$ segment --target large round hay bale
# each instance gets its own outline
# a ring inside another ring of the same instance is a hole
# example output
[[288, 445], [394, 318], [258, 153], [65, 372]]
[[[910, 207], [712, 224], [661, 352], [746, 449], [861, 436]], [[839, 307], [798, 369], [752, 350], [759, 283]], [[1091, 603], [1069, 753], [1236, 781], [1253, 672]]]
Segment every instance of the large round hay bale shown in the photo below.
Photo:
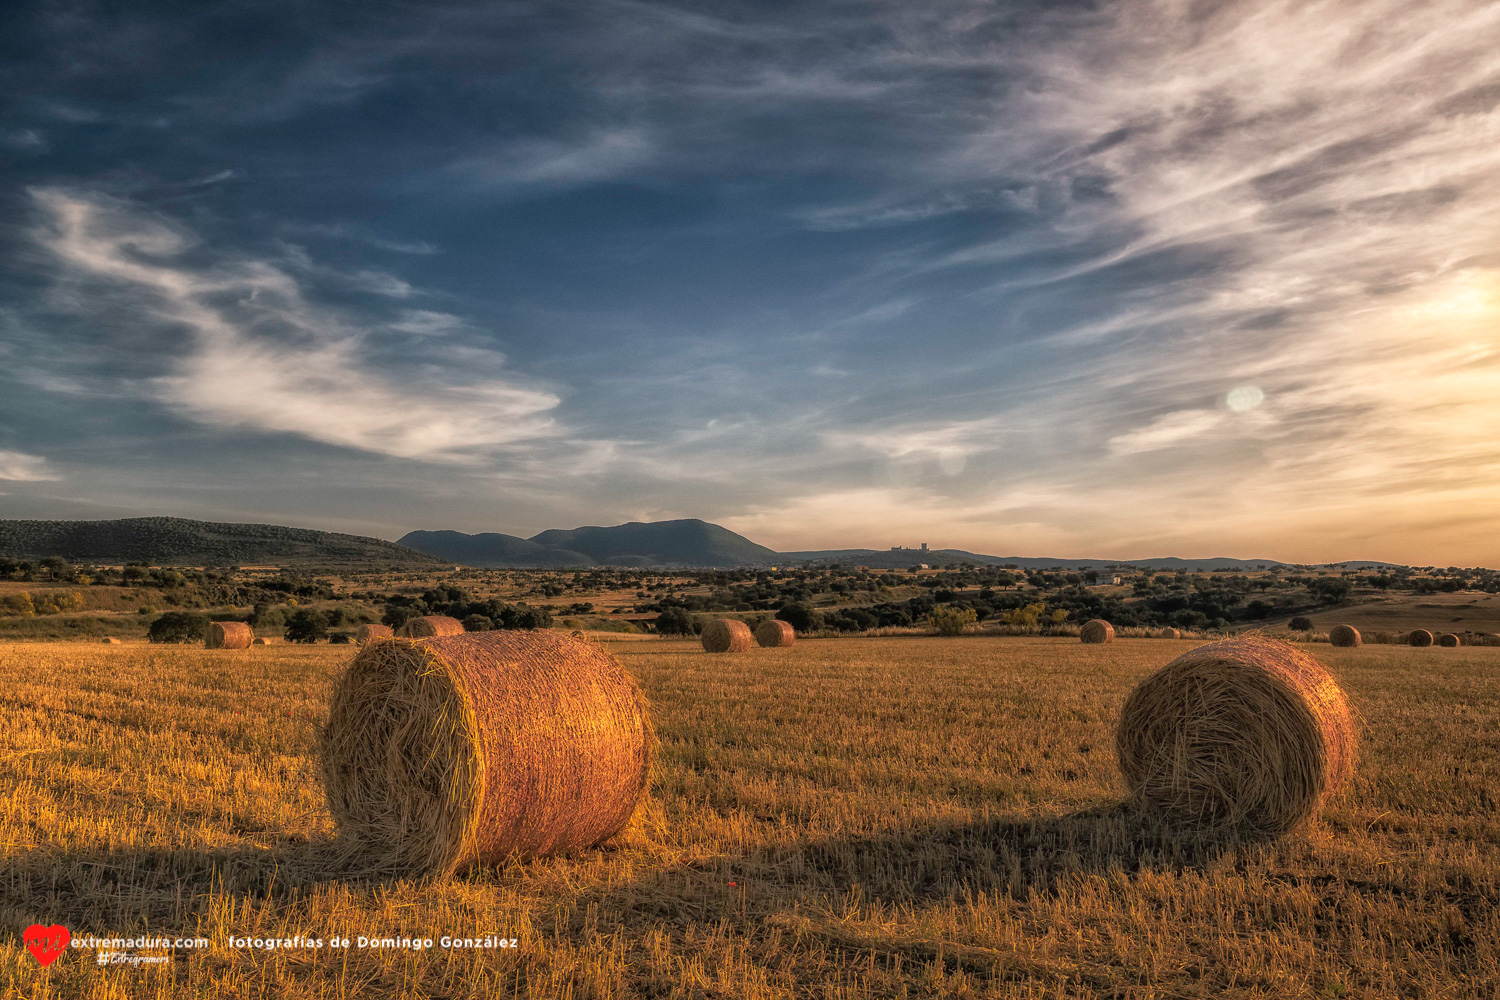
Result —
[[656, 739], [643, 695], [618, 661], [595, 645], [554, 632], [497, 630], [426, 639], [372, 642], [361, 649], [335, 687], [319, 744], [327, 799], [342, 840], [373, 872], [442, 876], [469, 866], [595, 846], [625, 828], [648, 786]]
[[760, 647], [786, 647], [795, 644], [795, 630], [789, 622], [774, 619], [759, 623], [754, 630], [753, 637]]
[[410, 619], [394, 632], [396, 636], [410, 638], [428, 638], [463, 634], [465, 630], [459, 620], [445, 616], [430, 615]]
[[374, 639], [393, 637], [395, 633], [392, 627], [382, 624], [362, 624], [355, 631], [353, 640], [361, 646]]
[[101, 643], [110, 645], [121, 644], [121, 640], [115, 637], [105, 637], [101, 639]]
[[1423, 629], [1419, 629], [1411, 632], [1408, 637], [1409, 644], [1414, 647], [1429, 647], [1433, 645], [1434, 641], [1434, 636], [1430, 631]]
[[1359, 647], [1362, 643], [1362, 637], [1357, 628], [1344, 624], [1339, 624], [1329, 630], [1329, 641], [1331, 645], [1338, 647]]
[[1162, 629], [1159, 634], [1159, 638], [1176, 640], [1181, 638], [1181, 634], [1179, 630], [1175, 628], [1168, 627]]
[[1128, 697], [1118, 723], [1116, 740], [1119, 765], [1138, 802], [1182, 820], [1272, 834], [1288, 831], [1312, 816], [1328, 796], [1347, 782], [1353, 767], [1357, 742], [1352, 716], [1341, 688], [1316, 660], [1289, 643], [1252, 634], [1205, 644], [1183, 654], [1143, 681]]
[[737, 619], [724, 619], [714, 621], [705, 626], [701, 636], [702, 647], [707, 651], [716, 653], [745, 651], [750, 649], [756, 644], [749, 627], [744, 622]]
[[1089, 644], [1096, 644], [1112, 642], [1116, 636], [1113, 627], [1109, 622], [1098, 619], [1087, 621], [1081, 628], [1079, 635], [1081, 642]]
[[205, 647], [213, 649], [241, 649], [248, 648], [255, 638], [251, 626], [245, 622], [226, 621], [222, 622], [211, 622], [205, 631]]
[[1439, 646], [1452, 648], [1460, 646], [1461, 642], [1460, 638], [1457, 634], [1451, 633], [1447, 633], [1438, 637], [1437, 642]]

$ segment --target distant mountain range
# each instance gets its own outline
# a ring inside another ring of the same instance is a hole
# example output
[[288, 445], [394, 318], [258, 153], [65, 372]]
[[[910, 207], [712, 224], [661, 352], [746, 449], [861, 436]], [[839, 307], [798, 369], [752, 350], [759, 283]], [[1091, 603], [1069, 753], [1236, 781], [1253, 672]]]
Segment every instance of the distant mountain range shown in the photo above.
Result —
[[[852, 549], [775, 552], [721, 526], [693, 519], [547, 530], [528, 538], [493, 532], [470, 534], [449, 530], [409, 532], [396, 543], [369, 537], [271, 525], [206, 522], [167, 516], [100, 521], [0, 520], [0, 557], [32, 560], [56, 555], [75, 562], [110, 564], [141, 562], [159, 565], [241, 565], [316, 566], [334, 568], [459, 565], [489, 568], [565, 568], [601, 565], [632, 567], [749, 567], [798, 564], [864, 566], [874, 569], [906, 569], [914, 565], [947, 566], [965, 562], [1030, 569], [1101, 570], [1116, 566], [1176, 570], [1256, 570], [1285, 564], [1275, 560], [1220, 557], [1189, 559], [1170, 557], [1128, 560], [995, 556], [954, 549]], [[1382, 562], [1358, 561], [1334, 565], [1351, 569], [1391, 566]]]
[[101, 521], [0, 520], [0, 555], [15, 559], [40, 559], [57, 555], [72, 562], [113, 565], [139, 561], [155, 565], [202, 566], [254, 565], [344, 567], [436, 566], [438, 558], [377, 538], [274, 525], [208, 522], [172, 517], [147, 517]]
[[778, 553], [719, 526], [695, 518], [648, 523], [632, 522], [611, 527], [588, 526], [569, 530], [549, 529], [527, 539], [500, 533], [465, 534], [457, 531], [412, 531], [398, 540], [401, 545], [457, 563], [483, 567], [545, 567], [607, 565], [632, 567], [663, 566], [731, 567], [753, 565], [773, 565], [784, 560]]

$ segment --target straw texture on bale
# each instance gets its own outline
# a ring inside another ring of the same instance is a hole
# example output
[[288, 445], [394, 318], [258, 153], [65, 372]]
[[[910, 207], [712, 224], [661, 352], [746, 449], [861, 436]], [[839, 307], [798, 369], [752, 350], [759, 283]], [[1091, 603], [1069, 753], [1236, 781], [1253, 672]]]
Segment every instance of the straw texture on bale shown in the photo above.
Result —
[[1181, 633], [1177, 628], [1163, 628], [1158, 636], [1163, 639], [1181, 639]]
[[1411, 632], [1408, 638], [1409, 644], [1414, 647], [1429, 647], [1433, 645], [1434, 641], [1434, 636], [1429, 630], [1419, 629]]
[[1329, 632], [1329, 641], [1331, 645], [1338, 647], [1359, 647], [1362, 643], [1362, 637], [1360, 632], [1354, 627], [1345, 624], [1341, 624], [1333, 627]]
[[211, 622], [205, 632], [205, 648], [222, 649], [244, 649], [251, 645], [255, 637], [250, 625], [244, 622], [227, 621], [223, 622]]
[[1087, 621], [1081, 628], [1079, 634], [1081, 642], [1091, 644], [1107, 643], [1113, 641], [1115, 637], [1115, 632], [1112, 625], [1106, 621], [1098, 619]]
[[1440, 636], [1437, 641], [1440, 646], [1452, 648], [1460, 646], [1461, 642], [1459, 635], [1448, 633]]
[[1138, 803], [1184, 821], [1273, 835], [1289, 831], [1315, 814], [1327, 797], [1344, 785], [1352, 773], [1357, 743], [1352, 715], [1342, 690], [1316, 660], [1290, 644], [1256, 634], [1201, 645], [1172, 661], [1142, 682], [1128, 698], [1119, 719], [1116, 742], [1120, 767]]
[[649, 784], [656, 741], [644, 697], [618, 661], [595, 645], [553, 632], [498, 630], [420, 640], [396, 638], [363, 646], [335, 687], [320, 742], [324, 783], [330, 809], [349, 852], [374, 872], [441, 877], [470, 866], [590, 847], [610, 839], [629, 823]]
[[101, 640], [101, 644], [119, 644], [122, 642], [118, 638], [112, 637], [106, 637]]
[[410, 619], [394, 632], [396, 636], [411, 638], [424, 638], [464, 634], [464, 629], [460, 621], [451, 617], [435, 616], [424, 616]]
[[388, 638], [394, 636], [394, 628], [383, 624], [362, 624], [355, 630], [354, 637], [356, 644], [363, 645], [375, 638]]
[[775, 619], [771, 619], [760, 623], [754, 630], [753, 634], [756, 641], [761, 647], [786, 647], [795, 644], [795, 630], [789, 622]]
[[271, 643], [269, 639], [264, 637], [258, 637], [253, 640], [252, 645], [270, 645]]
[[704, 629], [701, 636], [702, 647], [707, 651], [717, 653], [747, 651], [756, 645], [750, 629], [744, 622], [737, 619], [723, 619], [709, 623]]

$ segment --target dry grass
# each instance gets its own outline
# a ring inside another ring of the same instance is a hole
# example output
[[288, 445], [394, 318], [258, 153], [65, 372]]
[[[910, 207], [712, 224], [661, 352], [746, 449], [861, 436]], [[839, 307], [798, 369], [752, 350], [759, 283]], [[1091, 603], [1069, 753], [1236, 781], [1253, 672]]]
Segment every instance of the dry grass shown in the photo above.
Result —
[[616, 835], [633, 816], [649, 778], [655, 741], [642, 696], [619, 662], [593, 644], [556, 633], [492, 631], [418, 641], [397, 639], [371, 644], [358, 654], [335, 688], [320, 745], [327, 796], [351, 863], [377, 874], [446, 876], [463, 867], [591, 847]]
[[394, 634], [399, 637], [422, 638], [463, 634], [464, 630], [460, 621], [447, 616], [431, 615], [413, 618], [404, 623]]
[[1079, 630], [1079, 637], [1081, 642], [1087, 644], [1100, 644], [1112, 642], [1115, 638], [1115, 631], [1111, 623], [1100, 619], [1093, 619], [1083, 624]]
[[210, 622], [205, 631], [205, 647], [212, 649], [245, 649], [251, 646], [255, 638], [252, 628], [248, 623], [233, 621]]
[[754, 630], [753, 634], [758, 646], [769, 648], [794, 646], [796, 639], [795, 630], [789, 622], [773, 619], [769, 619], [760, 623]]
[[714, 653], [741, 652], [754, 648], [757, 644], [746, 622], [736, 619], [722, 619], [708, 623], [704, 628], [700, 638], [702, 648], [706, 651]]
[[1341, 647], [1356, 647], [1362, 644], [1362, 636], [1358, 629], [1346, 624], [1339, 624], [1330, 629], [1328, 635], [1328, 640], [1331, 645]]
[[[0, 644], [0, 920], [0, 997], [583, 998], [1121, 997], [1138, 998], [1493, 998], [1500, 986], [1500, 830], [1494, 789], [1500, 785], [1500, 649], [1465, 646], [1439, 658], [1401, 645], [1317, 649], [1344, 685], [1367, 734], [1360, 769], [1313, 826], [1276, 842], [1186, 837], [1117, 808], [1128, 792], [1111, 753], [1114, 724], [1127, 693], [1186, 644], [1145, 638], [1085, 651], [1075, 639], [974, 637], [803, 640], [794, 648], [705, 657], [694, 640], [607, 642], [651, 697], [662, 746], [658, 779], [641, 824], [612, 848], [490, 867], [447, 882], [334, 878], [309, 866], [309, 846], [332, 836], [313, 747], [331, 683], [352, 652], [341, 647], [284, 645], [227, 654], [142, 644]], [[214, 943], [159, 968], [103, 967], [76, 951], [43, 971], [20, 946], [20, 930], [34, 921], [66, 923], [75, 933], [196, 932]], [[226, 937], [342, 934], [407, 936], [498, 934], [519, 939], [517, 950], [246, 950], [223, 947]]]
[[1201, 645], [1183, 654], [1141, 683], [1127, 700], [1118, 724], [1116, 746], [1122, 770], [1137, 797], [1149, 808], [1162, 810], [1177, 822], [1239, 827], [1253, 834], [1283, 834], [1308, 820], [1328, 796], [1342, 787], [1352, 775], [1358, 742], [1345, 694], [1318, 661], [1290, 644], [1256, 634]]
[[361, 646], [376, 638], [388, 638], [394, 636], [394, 629], [388, 625], [380, 624], [362, 624], [355, 630], [354, 641]]

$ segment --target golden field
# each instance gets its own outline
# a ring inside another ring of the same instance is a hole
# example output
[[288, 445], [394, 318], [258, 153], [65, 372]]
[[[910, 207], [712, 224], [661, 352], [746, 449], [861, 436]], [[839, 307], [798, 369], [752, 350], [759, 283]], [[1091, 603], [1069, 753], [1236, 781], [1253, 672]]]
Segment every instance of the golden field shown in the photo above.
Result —
[[[278, 645], [237, 652], [128, 644], [0, 643], [0, 997], [1093, 997], [1480, 997], [1500, 993], [1500, 833], [1495, 796], [1500, 770], [1500, 648], [1307, 647], [1342, 680], [1364, 728], [1360, 770], [1315, 826], [1277, 842], [1212, 841], [1162, 828], [1125, 810], [1113, 753], [1113, 723], [1131, 686], [1191, 643], [1136, 639], [1089, 647], [1067, 638], [912, 637], [805, 640], [790, 649], [711, 656], [689, 641], [599, 636], [647, 689], [662, 742], [659, 776], [640, 824], [608, 849], [473, 872], [445, 884], [346, 880], [319, 860], [331, 833], [312, 747], [331, 679], [353, 653], [348, 647]], [[198, 935], [211, 943], [159, 965], [103, 966], [76, 948], [44, 970], [21, 945], [22, 929], [38, 921], [105, 937]], [[515, 949], [231, 949], [229, 937], [322, 937], [515, 937]]]

